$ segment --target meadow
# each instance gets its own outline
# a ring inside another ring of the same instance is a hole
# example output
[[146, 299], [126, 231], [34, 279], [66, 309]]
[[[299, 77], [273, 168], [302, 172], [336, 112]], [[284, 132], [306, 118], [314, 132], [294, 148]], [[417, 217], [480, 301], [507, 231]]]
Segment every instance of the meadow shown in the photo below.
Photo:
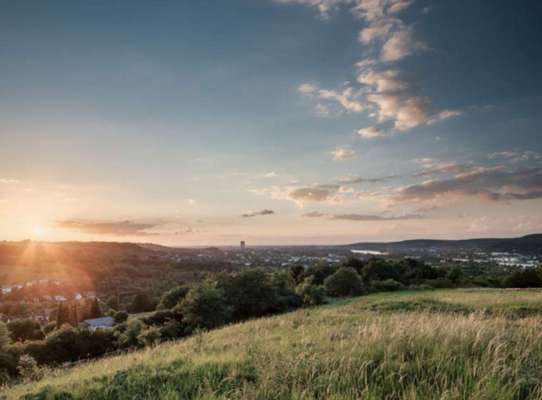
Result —
[[165, 343], [139, 351], [80, 364], [70, 368], [51, 370], [44, 379], [5, 388], [2, 396], [8, 399], [221, 399], [391, 399], [474, 399], [542, 399], [542, 290], [457, 289], [411, 292], [382, 293], [342, 300], [327, 305], [228, 326], [208, 332], [201, 332], [180, 341]]

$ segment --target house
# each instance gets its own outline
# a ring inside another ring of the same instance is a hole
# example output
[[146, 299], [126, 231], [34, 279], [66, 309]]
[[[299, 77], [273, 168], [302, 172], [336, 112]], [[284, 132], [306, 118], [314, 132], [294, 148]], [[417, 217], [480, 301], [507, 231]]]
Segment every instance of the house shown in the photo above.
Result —
[[79, 323], [79, 326], [84, 329], [88, 329], [92, 331], [93, 331], [97, 330], [95, 329], [112, 327], [114, 324], [114, 319], [111, 317], [101, 317], [103, 318], [88, 319], [83, 321]]

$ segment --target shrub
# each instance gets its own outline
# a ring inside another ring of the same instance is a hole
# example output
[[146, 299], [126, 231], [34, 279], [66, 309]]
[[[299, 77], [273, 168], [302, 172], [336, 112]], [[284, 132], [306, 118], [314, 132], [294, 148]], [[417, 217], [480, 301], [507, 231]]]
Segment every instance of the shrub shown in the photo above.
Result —
[[307, 268], [304, 274], [305, 277], [312, 277], [314, 285], [319, 285], [323, 284], [325, 279], [335, 273], [338, 270], [334, 267], [326, 265], [317, 265]]
[[128, 318], [128, 313], [127, 313], [123, 311], [119, 311], [114, 314], [114, 320], [115, 324], [119, 324], [125, 322]]
[[403, 284], [393, 279], [385, 279], [387, 280], [377, 281], [373, 281], [371, 284], [374, 289], [378, 291], [395, 291], [402, 290], [405, 288]]
[[194, 330], [198, 328], [207, 329], [211, 329], [223, 325], [231, 320], [232, 311], [230, 306], [226, 304], [225, 298], [223, 290], [219, 288], [214, 284], [207, 282], [192, 288], [180, 304], [179, 309], [183, 316], [183, 322], [187, 325], [190, 330]]
[[161, 298], [157, 307], [157, 310], [172, 309], [185, 297], [189, 290], [189, 287], [185, 286], [179, 286], [170, 290], [163, 294]]
[[16, 341], [39, 340], [43, 339], [45, 335], [42, 330], [41, 326], [38, 322], [28, 319], [18, 320], [10, 322], [7, 326], [10, 333], [11, 340]]
[[311, 278], [308, 278], [298, 286], [297, 285], [296, 292], [301, 298], [303, 306], [312, 306], [324, 304], [326, 301], [326, 292], [325, 288], [321, 285], [317, 285], [313, 284]]
[[142, 344], [139, 339], [139, 337], [145, 328], [145, 324], [139, 319], [133, 319], [127, 322], [126, 328], [123, 333], [117, 333], [117, 346], [121, 348], [138, 347]]
[[160, 335], [163, 340], [171, 340], [175, 339], [180, 338], [186, 335], [186, 326], [180, 322], [175, 320], [171, 320], [164, 324], [160, 329]]
[[155, 345], [159, 343], [161, 339], [161, 332], [159, 328], [157, 327], [148, 327], [142, 331], [139, 335], [138, 338], [138, 342], [143, 345], [146, 346], [151, 346]]
[[176, 313], [171, 310], [160, 310], [155, 312], [149, 316], [144, 318], [143, 322], [148, 325], [162, 325], [166, 323], [167, 321], [175, 319], [176, 315]]
[[0, 321], [0, 350], [4, 349], [10, 342], [10, 338], [8, 329], [4, 323]]
[[343, 267], [339, 269], [332, 275], [325, 279], [324, 284], [327, 293], [331, 296], [340, 297], [357, 295], [361, 293], [363, 289], [361, 278], [353, 268], [347, 268]]
[[538, 287], [542, 287], [542, 280], [537, 270], [533, 269], [527, 269], [522, 271], [517, 271], [505, 279], [505, 286], [508, 287], [519, 288]]
[[35, 359], [29, 355], [25, 354], [20, 357], [17, 368], [18, 373], [24, 381], [35, 381], [40, 379], [45, 376], [45, 372], [43, 368], [39, 367]]
[[145, 293], [139, 293], [135, 295], [131, 305], [130, 304], [129, 311], [132, 313], [137, 313], [153, 311], [156, 305], [154, 301]]

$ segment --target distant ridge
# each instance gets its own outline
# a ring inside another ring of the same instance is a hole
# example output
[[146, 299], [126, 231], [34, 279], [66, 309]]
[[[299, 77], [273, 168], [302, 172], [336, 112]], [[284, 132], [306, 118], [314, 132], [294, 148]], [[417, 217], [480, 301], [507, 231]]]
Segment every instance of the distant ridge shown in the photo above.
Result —
[[473, 251], [496, 252], [516, 252], [526, 254], [542, 254], [542, 234], [533, 234], [515, 238], [486, 238], [455, 240], [418, 239], [393, 242], [364, 242], [354, 243], [343, 246], [344, 247], [385, 252], [393, 253], [402, 252], [427, 251], [434, 250], [443, 252], [450, 251]]

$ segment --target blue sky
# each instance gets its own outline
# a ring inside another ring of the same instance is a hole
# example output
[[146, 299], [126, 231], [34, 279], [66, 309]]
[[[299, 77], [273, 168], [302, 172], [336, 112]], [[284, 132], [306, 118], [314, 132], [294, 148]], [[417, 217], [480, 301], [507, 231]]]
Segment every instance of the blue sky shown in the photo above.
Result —
[[542, 145], [541, 136], [542, 7], [538, 2], [385, 0], [219, 0], [190, 2], [158, 1], [20, 1], [3, 3], [0, 24], [0, 231], [4, 239], [22, 238], [150, 241], [176, 245], [251, 243], [339, 243], [357, 240], [391, 240], [414, 237], [513, 236], [542, 230]]

